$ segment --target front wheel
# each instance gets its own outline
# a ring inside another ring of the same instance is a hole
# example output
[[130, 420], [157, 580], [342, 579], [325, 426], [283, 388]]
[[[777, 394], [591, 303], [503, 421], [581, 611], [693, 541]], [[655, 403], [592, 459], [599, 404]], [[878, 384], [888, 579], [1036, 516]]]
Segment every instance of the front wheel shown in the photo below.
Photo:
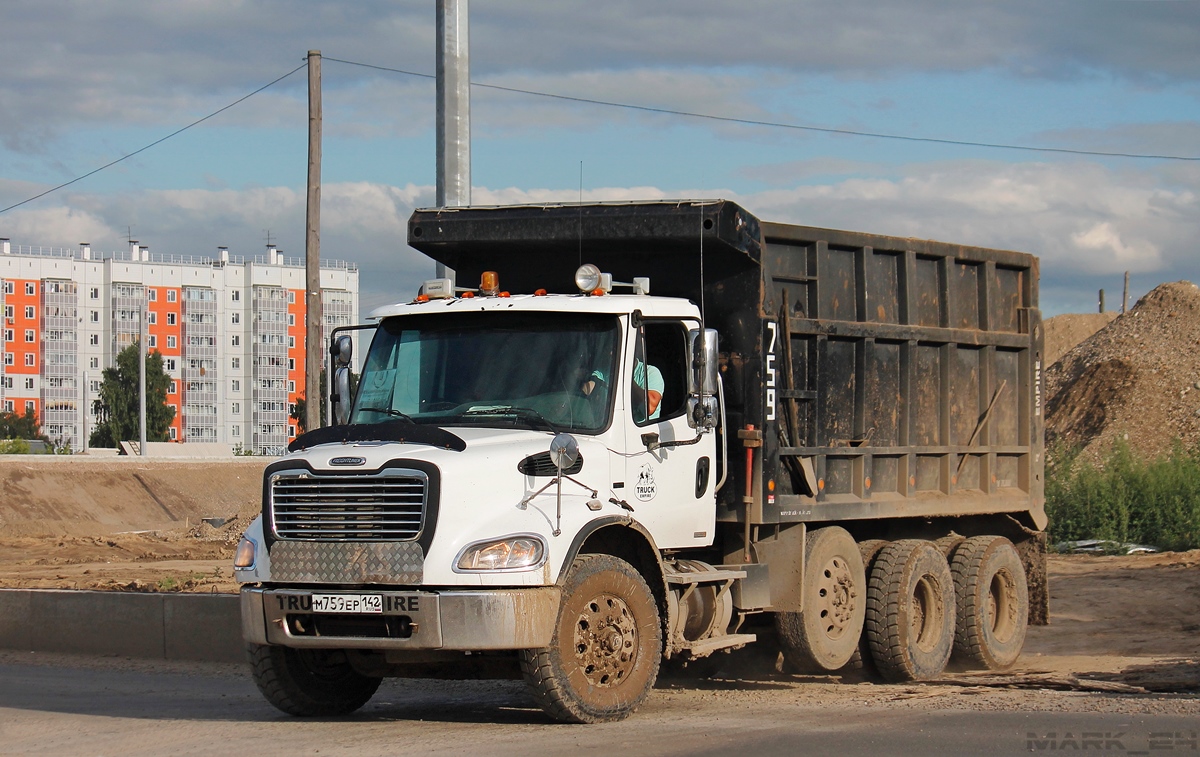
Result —
[[563, 586], [563, 597], [550, 647], [520, 651], [521, 670], [534, 698], [546, 713], [559, 722], [594, 723], [625, 719], [645, 700], [657, 677], [662, 649], [660, 618], [655, 598], [641, 575], [626, 562], [610, 555], [581, 555], [570, 567]]
[[369, 701], [381, 684], [381, 678], [365, 676], [355, 670], [341, 650], [298, 650], [280, 646], [249, 644], [247, 649], [253, 677], [258, 688], [270, 703], [285, 713], [298, 716], [320, 716], [343, 715], [357, 710]]

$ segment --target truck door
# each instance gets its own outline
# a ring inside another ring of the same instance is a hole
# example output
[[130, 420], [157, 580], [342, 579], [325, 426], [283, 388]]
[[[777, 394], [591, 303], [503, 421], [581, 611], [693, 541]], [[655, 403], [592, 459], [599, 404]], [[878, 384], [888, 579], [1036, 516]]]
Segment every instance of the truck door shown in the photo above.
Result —
[[634, 517], [649, 528], [660, 548], [707, 545], [712, 542], [715, 523], [713, 488], [715, 479], [714, 434], [706, 433], [695, 443], [698, 433], [687, 424], [687, 326], [680, 320], [644, 320], [635, 331], [624, 375], [626, 445], [624, 498], [634, 509]]

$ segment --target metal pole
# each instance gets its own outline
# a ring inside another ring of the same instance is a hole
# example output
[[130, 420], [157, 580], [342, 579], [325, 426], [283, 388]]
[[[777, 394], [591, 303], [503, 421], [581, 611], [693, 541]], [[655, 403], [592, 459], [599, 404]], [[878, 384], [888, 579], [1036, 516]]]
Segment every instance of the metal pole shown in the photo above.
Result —
[[139, 363], [140, 367], [139, 374], [139, 412], [140, 428], [139, 439], [140, 443], [139, 452], [141, 456], [147, 456], [147, 376], [146, 355], [147, 333], [147, 314], [146, 307], [143, 303], [140, 316]]
[[1099, 289], [1099, 313], [1105, 313], [1105, 293], [1103, 289]]
[[[468, 0], [437, 0], [436, 90], [437, 94], [436, 121], [437, 168], [436, 203], [438, 207], [468, 206], [471, 200], [470, 153], [470, 90]], [[454, 279], [454, 271], [438, 262], [436, 269], [436, 277]]]
[[1123, 295], [1120, 312], [1123, 314], [1125, 313], [1129, 296], [1129, 271], [1124, 272], [1124, 284]]
[[305, 431], [316, 430], [320, 425], [320, 374], [322, 366], [322, 311], [320, 273], [320, 221], [322, 113], [321, 70], [321, 52], [311, 49], [308, 53], [309, 113], [308, 173], [306, 240], [306, 279], [305, 420]]

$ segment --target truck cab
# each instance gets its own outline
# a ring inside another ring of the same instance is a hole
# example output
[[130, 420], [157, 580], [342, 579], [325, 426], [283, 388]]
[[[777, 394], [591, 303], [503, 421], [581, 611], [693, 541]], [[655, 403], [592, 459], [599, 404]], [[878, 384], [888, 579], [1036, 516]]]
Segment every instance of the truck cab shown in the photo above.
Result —
[[[711, 548], [716, 532], [715, 495], [725, 464], [717, 459], [716, 337], [707, 356], [713, 376], [706, 377], [701, 313], [689, 300], [649, 296], [646, 278], [620, 292], [595, 266], [583, 266], [578, 293], [509, 294], [489, 271], [477, 289], [450, 295], [448, 282], [430, 281], [412, 302], [384, 307], [371, 314], [377, 324], [352, 398], [347, 384], [349, 336], [334, 337], [337, 424], [298, 437], [289, 454], [266, 469], [263, 515], [249, 531], [237, 576], [248, 585], [242, 593], [245, 634], [253, 646], [258, 680], [272, 702], [298, 714], [337, 711], [356, 702], [380, 677], [362, 674], [431, 658], [431, 651], [554, 650], [558, 639], [570, 634], [569, 649], [585, 646], [584, 686], [606, 694], [576, 702], [570, 720], [603, 718], [639, 702], [646, 684], [633, 683], [635, 697], [621, 691], [625, 677], [651, 682], [663, 650], [660, 629], [669, 593], [660, 554]], [[365, 683], [347, 699], [285, 686], [279, 681], [338, 666], [348, 679]], [[581, 564], [598, 588], [568, 621], [560, 618], [563, 578]], [[588, 556], [601, 543], [617, 566], [597, 571]], [[678, 631], [678, 651], [715, 634]], [[559, 674], [541, 687], [561, 687], [570, 676]], [[713, 581], [729, 582], [729, 576], [706, 565]], [[608, 585], [636, 580], [642, 585], [621, 590]]]

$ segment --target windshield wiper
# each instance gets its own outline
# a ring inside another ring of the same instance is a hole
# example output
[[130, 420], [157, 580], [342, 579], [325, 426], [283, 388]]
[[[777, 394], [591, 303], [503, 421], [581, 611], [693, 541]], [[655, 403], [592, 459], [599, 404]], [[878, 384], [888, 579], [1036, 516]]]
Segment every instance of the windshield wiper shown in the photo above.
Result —
[[408, 415], [400, 411], [390, 408], [383, 408], [369, 407], [367, 408], [359, 408], [357, 412], [372, 412], [384, 414], [415, 424], [415, 421]]
[[516, 406], [475, 407], [458, 414], [463, 417], [493, 415], [507, 415], [516, 416], [528, 421], [533, 425], [540, 424], [552, 433], [558, 434], [559, 430], [539, 412], [531, 408]]

